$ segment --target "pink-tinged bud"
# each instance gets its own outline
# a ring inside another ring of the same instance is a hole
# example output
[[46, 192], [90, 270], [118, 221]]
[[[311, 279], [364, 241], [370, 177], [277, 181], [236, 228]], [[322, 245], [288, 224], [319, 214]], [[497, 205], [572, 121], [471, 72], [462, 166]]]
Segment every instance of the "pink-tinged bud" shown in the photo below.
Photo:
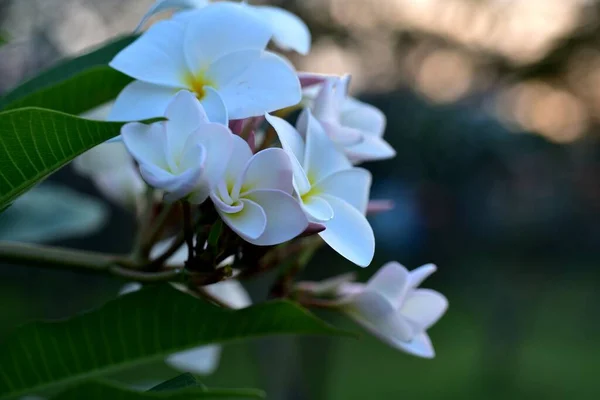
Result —
[[375, 214], [389, 211], [393, 209], [394, 209], [395, 205], [393, 201], [389, 200], [385, 199], [387, 200], [370, 200], [367, 206], [367, 214]]
[[326, 226], [322, 224], [317, 223], [313, 223], [311, 222], [305, 230], [300, 236], [301, 237], [305, 237], [314, 235], [324, 231], [326, 228]]
[[321, 74], [305, 72], [299, 72], [298, 75], [300, 82], [302, 88], [304, 88], [324, 83], [326, 79], [330, 77], [330, 75]]
[[229, 123], [229, 127], [232, 132], [237, 135], [240, 135], [242, 132], [244, 124], [245, 119], [240, 119], [236, 120], [231, 120]]

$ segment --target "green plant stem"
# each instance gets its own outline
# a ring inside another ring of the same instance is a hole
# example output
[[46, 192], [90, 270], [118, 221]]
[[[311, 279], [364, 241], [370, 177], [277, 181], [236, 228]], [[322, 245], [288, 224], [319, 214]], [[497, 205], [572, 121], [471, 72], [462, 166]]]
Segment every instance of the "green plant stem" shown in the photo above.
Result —
[[154, 199], [154, 188], [147, 186], [144, 200], [143, 209], [139, 218], [138, 230], [137, 232], [132, 251], [131, 256], [136, 262], [148, 258], [144, 253], [144, 243], [147, 236], [147, 232], [150, 228], [152, 220], [153, 205]]
[[183, 273], [180, 269], [176, 269], [152, 273], [140, 272], [129, 268], [135, 268], [131, 261], [118, 256], [75, 250], [71, 250], [13, 242], [0, 242], [0, 262], [4, 263], [74, 271], [91, 273], [110, 274], [126, 279], [147, 282], [169, 281], [175, 279]]

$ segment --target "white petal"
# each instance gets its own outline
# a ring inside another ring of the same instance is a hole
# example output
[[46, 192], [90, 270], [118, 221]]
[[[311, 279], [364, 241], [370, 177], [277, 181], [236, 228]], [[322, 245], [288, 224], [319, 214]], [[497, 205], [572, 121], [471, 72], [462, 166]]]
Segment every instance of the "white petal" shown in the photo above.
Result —
[[352, 206], [344, 201], [333, 196], [323, 195], [332, 208], [334, 213], [334, 217], [325, 223], [327, 229], [319, 234], [330, 247], [349, 260], [362, 267], [368, 266], [373, 259], [375, 247], [375, 241], [373, 231], [363, 214], [362, 214]]
[[183, 9], [187, 9], [194, 8], [199, 9], [209, 4], [209, 0], [157, 0], [155, 3], [142, 18], [135, 31], [139, 31], [143, 26], [152, 16], [162, 12], [174, 9], [178, 10]]
[[169, 86], [173, 88], [185, 88], [185, 78], [188, 71], [183, 51], [184, 30], [181, 24], [171, 21], [160, 21], [155, 24], [135, 41], [117, 54], [109, 64], [113, 68], [138, 80], [159, 85]]
[[230, 119], [239, 119], [256, 116], [298, 104], [301, 99], [301, 90], [299, 80], [292, 65], [282, 58], [270, 52], [263, 52], [260, 58], [228, 84], [218, 88], [220, 94], [226, 104]]
[[131, 156], [136, 159], [139, 164], [152, 164], [167, 170], [168, 166], [165, 152], [166, 142], [166, 135], [163, 123], [155, 123], [148, 125], [136, 122], [132, 122], [124, 125], [121, 129], [121, 135], [123, 142]]
[[396, 152], [393, 147], [380, 137], [364, 135], [359, 143], [348, 146], [344, 149], [347, 155], [353, 162], [374, 161], [383, 160], [395, 157], [396, 156]]
[[306, 143], [305, 160], [303, 164], [308, 177], [313, 184], [322, 180], [336, 172], [352, 168], [351, 164], [344, 154], [339, 150], [327, 135], [318, 121], [311, 115], [307, 108], [304, 112], [308, 114], [308, 119], [306, 135]]
[[364, 290], [366, 290], [378, 293], [388, 300], [397, 311], [402, 303], [409, 288], [410, 278], [408, 270], [403, 266], [396, 262], [389, 262], [380, 268], [369, 280], [365, 286]]
[[336, 100], [335, 93], [336, 84], [339, 78], [340, 77], [331, 77], [326, 79], [313, 101], [312, 110], [314, 117], [321, 121], [338, 122], [341, 109], [341, 104], [338, 104]]
[[137, 169], [132, 165], [111, 171], [106, 171], [90, 176], [102, 194], [116, 203], [129, 207], [135, 206], [138, 198], [145, 192], [146, 186]]
[[183, 152], [185, 144], [189, 137], [200, 125], [208, 122], [208, 118], [201, 104], [191, 92], [185, 90], [178, 92], [166, 109], [165, 116], [168, 120], [165, 124], [168, 141], [169, 151], [173, 157], [179, 157]]
[[289, 155], [294, 174], [294, 181], [300, 194], [304, 194], [310, 190], [310, 184], [301, 164], [304, 159], [304, 141], [296, 129], [284, 119], [267, 114], [264, 116], [276, 132], [283, 148]]
[[347, 97], [343, 104], [340, 117], [340, 121], [342, 125], [357, 129], [372, 136], [380, 137], [383, 136], [386, 124], [386, 118], [382, 111], [371, 105], [350, 97]]
[[167, 107], [175, 95], [180, 90], [167, 87], [147, 83], [140, 81], [134, 81], [126, 86], [117, 97], [109, 115], [107, 121], [135, 121], [164, 116]]
[[337, 144], [341, 146], [354, 146], [360, 144], [364, 139], [363, 133], [359, 130], [350, 127], [344, 126], [337, 122], [333, 122], [325, 120], [320, 120], [322, 126], [329, 137], [333, 141]]
[[220, 88], [229, 84], [248, 69], [255, 61], [261, 57], [262, 51], [261, 49], [246, 49], [228, 53], [212, 63], [206, 73], [207, 78], [212, 82], [214, 82], [215, 87]]
[[252, 304], [250, 297], [239, 281], [230, 279], [230, 280], [225, 281], [203, 287], [206, 291], [231, 307], [235, 309], [240, 309], [248, 307]]
[[[187, 248], [184, 244], [167, 260], [168, 265], [173, 266], [182, 266], [188, 257]], [[176, 239], [174, 238], [160, 241], [153, 247], [150, 253], [150, 257], [153, 259], [160, 256], [169, 249]]]
[[311, 221], [316, 222], [325, 222], [331, 220], [334, 216], [334, 212], [328, 201], [319, 196], [313, 195], [307, 197], [303, 199], [303, 206], [305, 210], [309, 215]]
[[201, 101], [201, 103], [208, 117], [211, 122], [218, 123], [224, 125], [228, 125], [228, 112], [225, 104], [222, 98], [218, 92], [214, 89], [210, 87], [206, 86], [204, 88], [205, 94]]
[[435, 291], [427, 289], [419, 289], [409, 294], [404, 301], [400, 311], [405, 317], [415, 324], [420, 331], [425, 331], [439, 320], [448, 308], [448, 300], [442, 295]]
[[242, 184], [243, 176], [253, 155], [247, 142], [239, 136], [233, 134], [232, 139], [233, 148], [231, 157], [225, 173], [226, 188], [237, 196], [239, 193], [239, 188]]
[[412, 326], [389, 302], [386, 298], [375, 292], [365, 291], [355, 296], [350, 303], [342, 306], [342, 310], [368, 330], [382, 340], [391, 343], [398, 341], [408, 341], [414, 337], [415, 333]]
[[396, 348], [412, 355], [424, 358], [435, 358], [435, 352], [428, 334], [424, 332], [417, 335], [409, 342], [397, 341], [389, 342], [391, 341], [385, 341], [390, 345]]
[[217, 210], [225, 223], [233, 230], [245, 240], [254, 240], [260, 237], [265, 230], [267, 223], [266, 214], [262, 207], [250, 200], [246, 199], [242, 199], [243, 207], [241, 211], [234, 213], [228, 213], [224, 212], [217, 207]]
[[184, 37], [184, 52], [189, 70], [193, 73], [198, 73], [209, 68], [212, 63], [224, 55], [240, 50], [253, 49], [263, 50], [266, 46], [271, 37], [271, 30], [269, 26], [243, 7], [233, 3], [223, 2], [224, 3], [212, 4], [195, 12], [187, 20]]
[[259, 189], [276, 189], [292, 195], [293, 190], [293, 175], [292, 166], [288, 155], [283, 150], [276, 148], [270, 148], [259, 152], [252, 157], [249, 162], [245, 173], [241, 190], [242, 196], [246, 192]]
[[320, 193], [325, 193], [340, 198], [353, 206], [363, 214], [366, 213], [369, 197], [372, 179], [372, 175], [368, 170], [360, 168], [353, 168], [334, 173], [318, 183], [314, 185], [314, 190]]
[[[145, 180], [152, 186], [166, 191], [165, 197], [165, 201], [170, 202], [174, 202], [188, 196], [195, 191], [199, 184], [199, 180], [203, 172], [201, 166], [195, 169], [189, 169], [180, 174], [166, 177], [155, 174], [148, 169], [149, 165], [140, 165], [140, 171]], [[208, 195], [200, 201], [189, 201], [195, 204], [199, 204], [208, 197]]]
[[288, 194], [279, 190], [256, 190], [246, 194], [246, 198], [250, 199], [260, 205], [266, 214], [267, 223], [264, 231], [258, 239], [250, 241], [256, 245], [269, 246], [286, 242], [296, 237], [304, 231], [308, 225], [308, 221], [298, 201]]
[[142, 289], [142, 285], [140, 283], [136, 282], [130, 282], [121, 287], [119, 291], [118, 295], [124, 295], [138, 291]]
[[304, 150], [305, 144], [303, 139], [299, 132], [289, 123], [282, 118], [266, 114], [265, 117], [269, 123], [275, 130], [281, 143], [283, 148], [294, 156], [301, 164], [304, 159]]
[[215, 123], [208, 123], [201, 126], [193, 135], [196, 141], [203, 146], [206, 151], [206, 160], [204, 164], [202, 180], [190, 200], [192, 202], [198, 204], [206, 200], [213, 189], [223, 178], [233, 150], [233, 141], [234, 136], [226, 126]]
[[273, 31], [273, 40], [277, 46], [285, 50], [294, 50], [301, 54], [305, 55], [309, 53], [311, 44], [311, 34], [306, 24], [297, 16], [283, 9], [270, 6], [255, 6], [254, 10], [261, 14], [270, 24]]
[[213, 373], [218, 366], [221, 350], [221, 345], [209, 345], [173, 354], [167, 357], [166, 363], [172, 367], [182, 372], [188, 372], [196, 374], [205, 375]]
[[410, 272], [410, 282], [412, 289], [416, 288], [421, 285], [422, 282], [437, 270], [436, 265], [429, 263], [431, 264], [426, 264], [415, 269]]

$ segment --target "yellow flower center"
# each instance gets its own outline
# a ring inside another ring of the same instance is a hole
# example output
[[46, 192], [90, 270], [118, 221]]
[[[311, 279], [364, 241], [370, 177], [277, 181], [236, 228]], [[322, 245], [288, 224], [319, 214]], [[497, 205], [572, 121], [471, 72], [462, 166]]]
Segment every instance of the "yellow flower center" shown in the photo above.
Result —
[[184, 79], [186, 85], [191, 91], [195, 93], [198, 100], [202, 100], [206, 95], [206, 87], [215, 87], [214, 83], [207, 77], [204, 71], [202, 71], [195, 75], [191, 74], [187, 74]]

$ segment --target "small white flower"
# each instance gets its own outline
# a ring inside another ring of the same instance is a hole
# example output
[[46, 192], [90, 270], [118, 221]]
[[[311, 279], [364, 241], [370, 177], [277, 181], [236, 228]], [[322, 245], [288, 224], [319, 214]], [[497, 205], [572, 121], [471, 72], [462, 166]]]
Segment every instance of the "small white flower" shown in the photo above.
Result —
[[216, 209], [223, 220], [239, 235], [245, 240], [256, 245], [273, 245], [282, 243], [292, 239], [304, 231], [308, 225], [308, 221], [298, 201], [292, 197], [293, 189], [293, 179], [292, 166], [289, 158], [283, 150], [275, 148], [266, 149], [253, 155], [247, 142], [238, 136], [234, 136], [233, 153], [223, 179], [216, 187], [211, 196]]
[[139, 120], [162, 116], [167, 105], [178, 90], [185, 89], [193, 92], [201, 102], [211, 121], [227, 124], [228, 119], [240, 119], [255, 116], [297, 104], [301, 98], [300, 83], [294, 69], [289, 62], [265, 49], [272, 35], [270, 27], [245, 8], [226, 2], [209, 5], [199, 10], [183, 13], [182, 17], [156, 23], [138, 39], [115, 56], [110, 66], [136, 79], [119, 94], [109, 117], [110, 120]]
[[277, 133], [283, 148], [288, 154], [292, 162], [295, 191], [310, 221], [325, 225], [326, 229], [319, 234], [333, 249], [351, 261], [362, 267], [367, 267], [373, 258], [375, 243], [373, 231], [365, 217], [371, 183], [371, 174], [365, 169], [353, 167], [344, 154], [338, 150], [333, 142], [328, 138], [321, 125], [307, 109], [298, 118], [297, 130], [284, 120], [270, 115], [265, 116]]
[[435, 353], [429, 337], [426, 331], [444, 314], [448, 306], [448, 300], [438, 292], [427, 289], [417, 289], [423, 280], [436, 271], [436, 267], [431, 264], [424, 265], [410, 272], [403, 266], [396, 262], [390, 262], [383, 266], [366, 284], [352, 283], [347, 283], [342, 286], [339, 291], [344, 297], [341, 301], [341, 307], [344, 312], [384, 342], [393, 347], [414, 355], [426, 358], [433, 358]]
[[396, 154], [395, 150], [383, 139], [386, 123], [386, 117], [380, 110], [373, 106], [348, 96], [348, 88], [351, 77], [347, 75], [343, 77], [327, 77], [317, 93], [311, 88], [305, 90], [305, 100], [312, 104], [311, 108], [316, 119], [320, 121], [329, 136], [346, 154], [355, 163], [393, 158]]
[[[218, 366], [222, 347], [219, 345], [208, 345], [172, 354], [165, 360], [167, 364], [183, 372], [189, 372], [202, 375], [207, 375], [213, 373]], [[203, 289], [216, 298], [234, 309], [240, 309], [248, 307], [252, 304], [251, 300], [247, 292], [239, 282], [234, 280], [229, 280], [221, 282], [203, 287]], [[167, 264], [181, 267], [187, 259], [187, 248], [183, 246], [168, 259]], [[172, 240], [166, 240], [156, 244], [151, 252], [151, 258], [156, 258], [165, 252], [172, 245]], [[140, 290], [142, 285], [134, 282], [124, 285], [118, 295], [123, 295]]]
[[[72, 165], [76, 172], [91, 179], [100, 192], [116, 203], [128, 207], [134, 207], [139, 199], [144, 193], [146, 186], [139, 173], [132, 158], [122, 142], [107, 142], [99, 145], [81, 155], [74, 160]], [[103, 106], [81, 115], [84, 119], [105, 120], [111, 105]]]
[[[311, 35], [309, 30], [305, 23], [297, 16], [281, 8], [270, 6], [256, 6], [243, 3], [233, 3], [246, 8], [264, 21], [272, 28], [273, 40], [277, 46], [284, 50], [294, 50], [301, 54], [305, 55], [309, 53], [311, 45]], [[163, 11], [174, 10], [199, 9], [211, 4], [209, 0], [157, 0], [147, 13], [145, 14], [136, 30], [139, 30], [147, 21], [152, 16]]]
[[165, 115], [168, 121], [147, 125], [136, 122], [124, 125], [120, 133], [127, 149], [139, 164], [140, 172], [145, 181], [153, 187], [165, 191], [165, 201], [174, 201], [187, 197], [190, 202], [198, 204], [206, 200], [215, 184], [221, 180], [231, 154], [233, 143], [233, 135], [226, 126], [209, 121], [200, 103], [190, 92], [180, 91], [168, 106]]

